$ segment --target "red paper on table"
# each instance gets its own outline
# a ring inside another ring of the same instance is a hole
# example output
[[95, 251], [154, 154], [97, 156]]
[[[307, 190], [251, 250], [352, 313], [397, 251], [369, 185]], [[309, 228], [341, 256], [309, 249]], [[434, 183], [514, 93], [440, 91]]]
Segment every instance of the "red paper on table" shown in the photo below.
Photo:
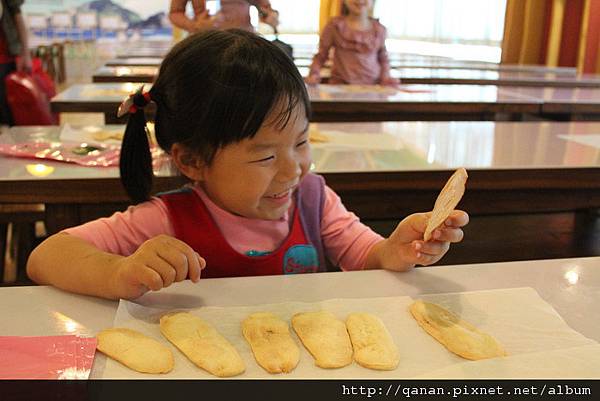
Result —
[[19, 336], [0, 336], [0, 379], [87, 379], [92, 366], [96, 347], [96, 338], [86, 338], [73, 335], [60, 336], [23, 337]]

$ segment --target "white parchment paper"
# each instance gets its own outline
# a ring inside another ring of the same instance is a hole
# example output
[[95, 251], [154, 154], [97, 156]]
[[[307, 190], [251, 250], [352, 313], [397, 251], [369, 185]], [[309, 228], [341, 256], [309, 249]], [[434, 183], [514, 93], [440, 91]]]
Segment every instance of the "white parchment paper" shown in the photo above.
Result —
[[[204, 307], [187, 310], [209, 322], [236, 347], [246, 365], [246, 371], [237, 378], [373, 378], [458, 377], [600, 377], [600, 345], [569, 328], [560, 316], [530, 287], [422, 296], [425, 300], [437, 303], [460, 315], [463, 319], [497, 338], [511, 357], [482, 361], [470, 362], [451, 353], [423, 330], [412, 317], [407, 308], [414, 301], [409, 297], [395, 297], [352, 299], [334, 299], [312, 303], [292, 302], [247, 306], [225, 307]], [[384, 322], [399, 349], [400, 363], [396, 370], [383, 372], [363, 368], [355, 363], [340, 369], [322, 369], [315, 366], [312, 357], [304, 348], [290, 327], [291, 332], [301, 351], [300, 363], [292, 373], [280, 375], [272, 375], [263, 370], [255, 361], [250, 348], [241, 334], [241, 321], [253, 312], [270, 311], [290, 323], [291, 317], [298, 312], [327, 310], [344, 320], [350, 312], [367, 312], [375, 314]], [[147, 303], [145, 306], [121, 300], [114, 322], [114, 327], [125, 327], [139, 331], [163, 343], [172, 349], [175, 359], [175, 369], [166, 375], [149, 375], [137, 373], [112, 360], [107, 361], [102, 378], [213, 378], [210, 374], [195, 366], [160, 334], [158, 322], [161, 315], [173, 311]], [[581, 368], [574, 368], [579, 363]]]

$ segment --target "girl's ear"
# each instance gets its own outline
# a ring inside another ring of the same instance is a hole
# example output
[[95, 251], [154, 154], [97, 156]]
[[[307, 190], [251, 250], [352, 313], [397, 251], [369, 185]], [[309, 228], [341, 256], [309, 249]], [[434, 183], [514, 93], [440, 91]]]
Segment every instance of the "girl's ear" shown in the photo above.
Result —
[[194, 181], [201, 181], [203, 180], [205, 165], [201, 158], [179, 143], [176, 143], [172, 145], [170, 153], [172, 159], [181, 173]]

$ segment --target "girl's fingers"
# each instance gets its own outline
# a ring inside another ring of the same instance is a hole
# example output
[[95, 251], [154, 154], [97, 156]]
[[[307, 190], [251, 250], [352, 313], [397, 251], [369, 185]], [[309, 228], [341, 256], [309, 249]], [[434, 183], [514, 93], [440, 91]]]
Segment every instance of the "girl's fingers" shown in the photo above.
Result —
[[448, 227], [454, 227], [456, 228], [466, 226], [469, 222], [469, 215], [465, 212], [461, 210], [455, 210], [451, 212], [449, 217], [445, 220], [444, 225]]
[[433, 256], [438, 257], [446, 253], [449, 249], [450, 243], [448, 242], [432, 241], [425, 242], [419, 241], [416, 243], [421, 245], [419, 246], [417, 245], [419, 253], [425, 256]]
[[166, 264], [171, 271], [167, 273], [164, 265], [157, 262], [157, 267], [160, 267], [159, 273], [163, 276], [163, 270], [167, 276], [169, 280], [172, 276], [172, 280], [168, 284], [184, 280], [188, 275], [188, 261], [186, 255], [175, 248], [166, 246], [156, 250], [160, 260]]
[[177, 249], [180, 253], [184, 255], [186, 264], [185, 269], [186, 267], [185, 276], [183, 269], [178, 269], [178, 273], [175, 281], [182, 281], [189, 277], [194, 282], [198, 282], [199, 278], [200, 280], [201, 270], [207, 265], [204, 259], [188, 245], [182, 241], [172, 238], [167, 242], [171, 249]]
[[[173, 257], [166, 252], [157, 249], [157, 256], [153, 258], [146, 263], [148, 267], [154, 270], [159, 274], [162, 279], [163, 283], [163, 287], [167, 287], [171, 285], [176, 279], [177, 275], [177, 271], [171, 260]], [[182, 264], [182, 257], [179, 264]]]
[[437, 241], [454, 243], [461, 242], [464, 236], [464, 232], [460, 229], [456, 228], [441, 227], [437, 229], [432, 233], [433, 242]]
[[144, 266], [138, 270], [137, 277], [138, 281], [149, 289], [153, 291], [157, 291], [163, 288], [163, 282], [162, 278], [159, 273], [148, 267]]

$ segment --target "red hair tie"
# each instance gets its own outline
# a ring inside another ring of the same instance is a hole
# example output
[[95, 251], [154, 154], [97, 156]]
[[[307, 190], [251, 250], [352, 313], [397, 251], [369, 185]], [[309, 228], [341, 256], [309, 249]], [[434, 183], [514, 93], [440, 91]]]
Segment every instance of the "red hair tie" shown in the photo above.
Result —
[[126, 98], [124, 100], [119, 107], [117, 113], [117, 117], [119, 118], [128, 113], [135, 114], [139, 109], [143, 109], [151, 100], [151, 92], [143, 92], [143, 84], [135, 93], [131, 94]]

